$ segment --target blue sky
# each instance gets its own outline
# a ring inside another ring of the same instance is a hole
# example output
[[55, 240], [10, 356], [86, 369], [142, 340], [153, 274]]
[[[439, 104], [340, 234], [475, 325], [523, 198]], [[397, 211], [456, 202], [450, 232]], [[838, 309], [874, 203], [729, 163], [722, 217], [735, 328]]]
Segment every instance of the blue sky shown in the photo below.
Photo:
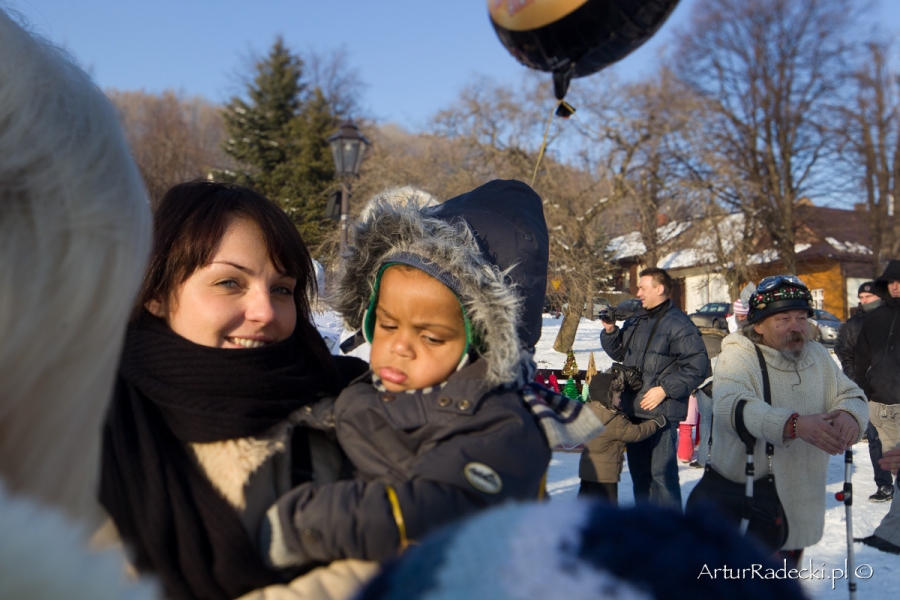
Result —
[[[393, 121], [413, 129], [423, 126], [433, 113], [447, 106], [476, 75], [485, 75], [503, 83], [516, 83], [528, 69], [518, 64], [499, 42], [489, 22], [486, 0], [165, 0], [0, 0], [0, 6], [18, 11], [36, 31], [68, 49], [103, 87], [156, 92], [171, 89], [222, 103], [242, 91], [239, 76], [250, 74], [249, 56], [265, 53], [279, 33], [294, 51], [346, 48], [350, 64], [357, 69], [366, 85], [362, 104], [367, 114], [381, 121]], [[654, 38], [614, 67], [622, 78], [649, 73], [677, 27], [686, 25], [694, 0], [683, 0]], [[883, 0], [870, 22], [879, 22], [889, 31], [900, 32], [900, 0]]]
[[[310, 49], [326, 51], [344, 46], [366, 85], [363, 105], [370, 115], [382, 121], [394, 121], [411, 128], [424, 124], [430, 115], [454, 101], [460, 89], [478, 73], [508, 83], [516, 82], [527, 69], [516, 62], [500, 43], [489, 22], [486, 0], [417, 1], [409, 0], [256, 0], [239, 2], [231, 0], [0, 0], [0, 5], [21, 13], [36, 31], [68, 49], [103, 87], [156, 92], [171, 89], [221, 102], [241, 91], [237, 74], [248, 74], [248, 56], [265, 53], [279, 33], [294, 51]], [[647, 72], [672, 29], [685, 20], [693, 0], [683, 0], [658, 35], [616, 67], [623, 75]]]

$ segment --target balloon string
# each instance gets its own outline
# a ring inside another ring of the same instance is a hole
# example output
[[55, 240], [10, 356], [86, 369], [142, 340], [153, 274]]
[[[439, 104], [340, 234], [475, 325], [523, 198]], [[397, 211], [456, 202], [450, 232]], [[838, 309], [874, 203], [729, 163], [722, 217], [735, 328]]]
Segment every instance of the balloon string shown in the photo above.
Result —
[[599, 139], [601, 139], [605, 136], [601, 133], [593, 129], [584, 122], [584, 120], [580, 119], [576, 113], [571, 116], [576, 119], [579, 125], [595, 136]]
[[546, 148], [549, 131], [556, 108], [562, 103], [562, 100], [558, 100], [551, 110], [546, 126], [545, 131], [539, 153], [533, 174], [531, 185], [534, 186], [538, 169]]

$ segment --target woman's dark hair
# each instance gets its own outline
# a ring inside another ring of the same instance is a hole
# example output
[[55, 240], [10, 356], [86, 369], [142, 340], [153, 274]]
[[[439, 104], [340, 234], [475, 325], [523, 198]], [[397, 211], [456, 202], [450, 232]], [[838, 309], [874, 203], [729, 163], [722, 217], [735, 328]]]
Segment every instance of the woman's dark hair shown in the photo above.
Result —
[[[312, 259], [298, 231], [283, 210], [259, 193], [241, 186], [200, 180], [175, 185], [165, 194], [154, 215], [152, 252], [133, 316], [140, 315], [146, 303], [154, 299], [170, 302], [178, 288], [198, 269], [208, 264], [211, 254], [224, 235], [231, 217], [244, 217], [256, 223], [262, 233], [271, 262], [280, 273], [298, 279], [293, 295], [297, 313], [297, 327], [304, 340], [322, 340], [310, 319], [309, 296], [316, 294], [316, 281]], [[311, 345], [324, 367], [328, 351], [323, 342]]]

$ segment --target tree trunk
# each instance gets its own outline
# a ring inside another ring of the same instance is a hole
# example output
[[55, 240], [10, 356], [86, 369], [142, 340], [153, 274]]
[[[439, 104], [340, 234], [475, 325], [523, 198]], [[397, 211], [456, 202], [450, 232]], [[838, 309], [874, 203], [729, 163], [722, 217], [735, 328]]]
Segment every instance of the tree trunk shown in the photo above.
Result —
[[586, 296], [585, 291], [577, 288], [569, 294], [569, 299], [568, 308], [565, 313], [563, 319], [560, 329], [553, 346], [554, 350], [561, 353], [565, 353], [569, 350], [572, 349], [583, 312]]

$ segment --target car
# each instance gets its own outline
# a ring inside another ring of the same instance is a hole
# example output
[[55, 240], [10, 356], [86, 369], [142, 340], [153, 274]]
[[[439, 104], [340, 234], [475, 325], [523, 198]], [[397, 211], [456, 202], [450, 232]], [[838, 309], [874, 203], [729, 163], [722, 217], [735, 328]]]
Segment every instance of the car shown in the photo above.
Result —
[[[608, 299], [600, 297], [595, 297], [593, 300], [593, 304], [592, 309], [594, 318], [596, 318], [599, 312], [610, 307], [610, 303]], [[583, 316], [588, 317], [589, 308], [587, 303], [585, 303], [584, 308]], [[565, 313], [568, 309], [568, 302], [562, 305], [560, 312]], [[546, 301], [544, 311], [553, 313], [551, 310], [547, 310]]]
[[688, 315], [691, 321], [699, 327], [703, 327], [727, 330], [728, 326], [726, 320], [732, 313], [732, 304], [724, 302], [712, 302], [704, 305], [696, 312]]
[[816, 327], [815, 340], [825, 345], [833, 345], [836, 339], [838, 330], [843, 322], [833, 314], [821, 309], [814, 309], [813, 316], [808, 320]]
[[615, 308], [617, 320], [624, 320], [630, 318], [638, 311], [642, 308], [642, 304], [640, 298], [629, 298], [618, 303]]

